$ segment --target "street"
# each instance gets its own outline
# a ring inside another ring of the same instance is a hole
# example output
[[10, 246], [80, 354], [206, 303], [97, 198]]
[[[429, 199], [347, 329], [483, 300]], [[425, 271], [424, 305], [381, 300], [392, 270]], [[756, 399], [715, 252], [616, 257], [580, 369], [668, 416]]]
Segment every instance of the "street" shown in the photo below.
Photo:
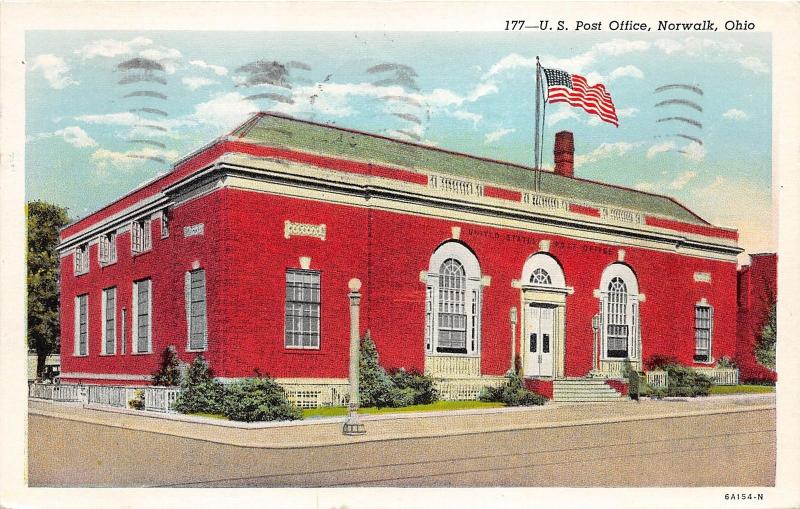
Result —
[[332, 486], [462, 487], [473, 486], [774, 486], [776, 445], [774, 409], [754, 409], [742, 412], [674, 417], [647, 420], [469, 434], [428, 438], [411, 438], [289, 449], [270, 449], [238, 446], [202, 440], [29, 414], [29, 484], [35, 486], [311, 487]]

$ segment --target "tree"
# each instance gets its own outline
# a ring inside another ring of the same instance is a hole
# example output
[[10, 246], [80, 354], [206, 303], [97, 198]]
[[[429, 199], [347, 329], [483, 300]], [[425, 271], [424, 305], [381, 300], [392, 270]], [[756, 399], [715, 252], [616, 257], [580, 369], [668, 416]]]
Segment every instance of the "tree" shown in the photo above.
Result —
[[776, 305], [773, 303], [769, 312], [757, 341], [755, 352], [756, 358], [761, 365], [774, 370], [775, 366], [776, 336], [777, 338]]
[[27, 340], [29, 350], [35, 351], [37, 356], [37, 378], [41, 378], [44, 372], [46, 357], [59, 349], [60, 324], [59, 319], [59, 259], [57, 248], [59, 241], [59, 229], [68, 224], [69, 220], [66, 209], [60, 206], [42, 201], [32, 201], [27, 204]]
[[152, 374], [152, 384], [156, 386], [179, 386], [181, 382], [181, 363], [178, 357], [176, 349], [173, 345], [169, 345], [162, 353], [161, 363], [159, 369]]

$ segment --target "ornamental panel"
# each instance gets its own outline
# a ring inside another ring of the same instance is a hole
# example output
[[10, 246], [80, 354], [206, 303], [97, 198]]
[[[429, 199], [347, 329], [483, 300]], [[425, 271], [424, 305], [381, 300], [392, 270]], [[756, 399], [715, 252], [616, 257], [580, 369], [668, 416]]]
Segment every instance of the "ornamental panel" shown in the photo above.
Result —
[[304, 223], [295, 223], [286, 219], [284, 226], [284, 236], [287, 240], [293, 236], [304, 236], [318, 238], [323, 241], [326, 240], [326, 224], [321, 224], [317, 225]]

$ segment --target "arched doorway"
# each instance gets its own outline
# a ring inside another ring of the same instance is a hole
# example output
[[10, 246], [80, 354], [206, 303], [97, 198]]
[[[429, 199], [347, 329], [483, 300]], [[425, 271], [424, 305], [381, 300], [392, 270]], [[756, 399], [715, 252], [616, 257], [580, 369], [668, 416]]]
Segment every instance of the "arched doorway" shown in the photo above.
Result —
[[531, 378], [555, 378], [564, 376], [566, 296], [572, 293], [572, 289], [567, 287], [563, 270], [557, 260], [548, 253], [537, 253], [528, 258], [523, 267], [521, 280], [522, 320], [521, 356], [523, 376]]

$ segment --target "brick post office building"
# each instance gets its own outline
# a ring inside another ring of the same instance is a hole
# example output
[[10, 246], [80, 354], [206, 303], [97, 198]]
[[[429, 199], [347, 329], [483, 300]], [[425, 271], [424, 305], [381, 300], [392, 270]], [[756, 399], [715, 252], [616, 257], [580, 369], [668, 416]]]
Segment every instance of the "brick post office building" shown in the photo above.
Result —
[[347, 388], [349, 331], [347, 283], [352, 277], [362, 280], [362, 327], [371, 332], [385, 368], [417, 369], [438, 377], [445, 398], [471, 398], [482, 386], [499, 381], [518, 357], [522, 373], [537, 390], [550, 395], [554, 381], [587, 377], [619, 379], [626, 359], [639, 369], [653, 355], [671, 355], [690, 366], [713, 369], [721, 357], [735, 357], [737, 334], [737, 231], [711, 225], [672, 198], [574, 177], [572, 135], [566, 131], [557, 135], [554, 172], [535, 173], [531, 168], [262, 112], [229, 134], [177, 162], [171, 171], [61, 231], [61, 351], [63, 383], [146, 384], [167, 345], [174, 345], [185, 362], [202, 352], [222, 380], [253, 376], [256, 369], [276, 378], [294, 398], [324, 401], [326, 392]]

